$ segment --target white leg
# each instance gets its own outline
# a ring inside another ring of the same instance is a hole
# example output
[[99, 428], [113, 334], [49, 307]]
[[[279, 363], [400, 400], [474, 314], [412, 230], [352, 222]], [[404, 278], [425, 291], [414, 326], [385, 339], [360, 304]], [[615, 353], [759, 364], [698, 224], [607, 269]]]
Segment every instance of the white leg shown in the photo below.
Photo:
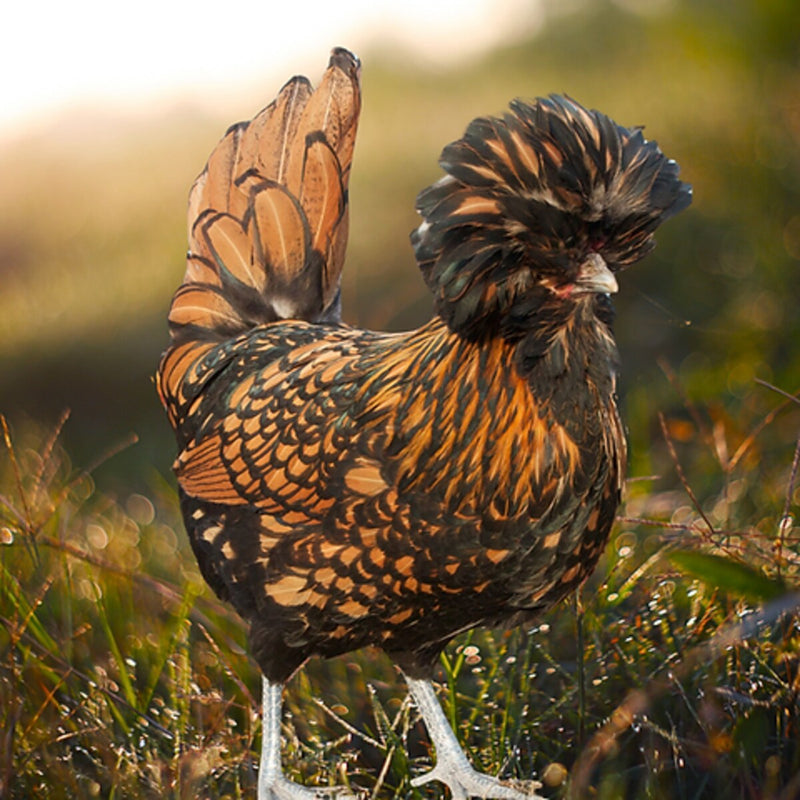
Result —
[[262, 745], [258, 781], [258, 800], [326, 800], [330, 799], [343, 800], [355, 797], [346, 788], [337, 786], [309, 788], [300, 785], [286, 779], [282, 772], [280, 751], [281, 743], [282, 685], [263, 678], [262, 685]]
[[266, 800], [271, 795], [271, 788], [282, 778], [280, 748], [281, 742], [282, 685], [270, 682], [263, 677], [262, 686], [262, 745], [258, 779], [258, 800]]
[[[451, 789], [453, 800], [465, 800], [472, 797], [481, 798], [496, 798], [500, 800], [542, 800], [534, 791], [537, 785], [533, 782], [502, 781], [497, 778], [475, 771], [469, 763], [439, 703], [431, 681], [405, 677], [412, 697], [422, 716], [436, 751], [436, 764], [432, 770], [412, 780], [412, 785], [417, 786], [435, 780], [443, 782]], [[524, 791], [511, 784], [519, 784], [530, 791]]]

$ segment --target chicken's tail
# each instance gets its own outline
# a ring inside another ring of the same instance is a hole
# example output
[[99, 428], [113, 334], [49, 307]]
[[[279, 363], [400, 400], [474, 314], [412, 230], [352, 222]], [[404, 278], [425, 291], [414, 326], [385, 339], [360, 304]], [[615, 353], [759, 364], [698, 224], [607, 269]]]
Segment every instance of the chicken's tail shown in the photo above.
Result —
[[252, 120], [233, 125], [213, 151], [206, 166], [191, 188], [188, 213], [189, 247], [184, 281], [174, 295], [168, 318], [172, 343], [163, 355], [156, 378], [157, 389], [174, 429], [181, 430], [194, 400], [213, 371], [203, 367], [208, 352], [256, 326], [284, 319], [337, 322], [340, 318], [340, 279], [347, 237], [347, 189], [360, 107], [360, 63], [347, 49], [333, 50], [328, 67], [316, 91], [305, 77], [294, 77], [282, 88], [276, 99]]
[[332, 52], [328, 67], [316, 91], [305, 77], [294, 77], [284, 85], [276, 99], [252, 120], [233, 125], [213, 151], [206, 166], [191, 188], [188, 207], [189, 245], [185, 278], [173, 299], [169, 315], [170, 332], [175, 345], [189, 340], [220, 341], [259, 325], [282, 319], [339, 320], [340, 311], [340, 278], [347, 236], [347, 189], [360, 105], [360, 64], [355, 55], [339, 47]]

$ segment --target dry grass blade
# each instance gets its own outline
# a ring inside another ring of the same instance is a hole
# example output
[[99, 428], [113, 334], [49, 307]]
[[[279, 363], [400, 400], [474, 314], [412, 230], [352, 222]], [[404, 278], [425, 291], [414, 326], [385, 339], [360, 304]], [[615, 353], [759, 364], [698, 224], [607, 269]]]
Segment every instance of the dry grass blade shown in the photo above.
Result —
[[799, 467], [800, 469], [800, 436], [799, 434], [796, 444], [788, 482], [783, 510], [778, 526], [777, 570], [779, 579], [781, 577], [783, 566], [784, 553], [787, 531], [791, 526], [791, 518], [790, 513]]
[[695, 404], [687, 394], [676, 373], [664, 358], [658, 358], [657, 363], [659, 367], [665, 375], [673, 388], [679, 395], [684, 405], [698, 430], [701, 434], [702, 439], [710, 448], [714, 449], [714, 433]]
[[691, 672], [698, 664], [706, 663], [720, 656], [727, 648], [745, 641], [755, 636], [766, 627], [774, 624], [787, 615], [793, 614], [800, 610], [800, 593], [793, 593], [773, 601], [741, 622], [730, 623], [719, 630], [707, 641], [691, 650], [680, 662], [672, 665], [666, 676], [654, 679], [643, 689], [637, 689], [629, 692], [624, 701], [615, 708], [608, 720], [592, 737], [577, 759], [572, 770], [568, 796], [572, 800], [580, 800], [587, 796], [592, 772], [598, 763], [609, 754], [619, 736], [633, 725], [636, 719], [645, 713], [652, 705], [655, 699], [666, 692], [679, 679]]
[[247, 701], [248, 705], [252, 708], [260, 711], [261, 705], [255, 698], [233, 668], [232, 668], [220, 647], [211, 635], [206, 625], [202, 623], [198, 623], [198, 627], [201, 633], [211, 647], [221, 664], [225, 672], [235, 684]]
[[375, 739], [368, 734], [352, 725], [340, 715], [331, 708], [320, 698], [314, 697], [313, 701], [319, 708], [339, 725], [351, 734], [355, 736], [379, 750], [386, 746]]
[[797, 404], [800, 400], [800, 392], [796, 392], [794, 395], [790, 394], [767, 382], [760, 379], [756, 379], [756, 383], [772, 390], [788, 399], [767, 413], [757, 425], [753, 428], [751, 432], [740, 444], [730, 461], [730, 468], [735, 469], [741, 459], [753, 445], [757, 438], [778, 416], [782, 412], [793, 403]]
[[755, 379], [756, 383], [765, 387], [785, 397], [788, 401], [797, 405], [800, 405], [800, 391], [797, 391], [793, 394], [781, 389], [773, 384], [761, 379]]
[[[53, 577], [47, 577], [36, 594], [28, 604], [28, 610], [24, 610], [24, 605], [28, 601], [22, 596], [19, 585], [15, 587], [19, 593], [12, 601], [15, 605], [15, 612], [24, 611], [23, 619], [13, 622], [4, 620], [7, 624], [9, 636], [9, 645], [14, 649], [27, 631], [32, 622], [37, 622], [36, 613], [42, 604], [54, 581]], [[46, 640], [48, 644], [54, 647], [56, 643], [47, 636], [45, 631], [39, 626], [36, 635], [39, 640]]]
[[682, 486], [689, 497], [695, 509], [706, 524], [710, 535], [713, 536], [716, 532], [713, 524], [703, 510], [701, 505], [696, 495], [687, 479], [679, 459], [673, 442], [668, 430], [663, 413], [659, 412], [658, 416], [662, 432], [671, 458]]
[[11, 464], [15, 479], [17, 489], [24, 512], [24, 524], [26, 533], [31, 534], [33, 530], [33, 526], [31, 512], [24, 488], [21, 471], [17, 459], [11, 436], [10, 430], [5, 416], [0, 413], [0, 426], [2, 426], [4, 440]]
[[41, 529], [66, 499], [78, 483], [89, 476], [106, 461], [138, 442], [138, 436], [132, 433], [116, 445], [107, 450], [87, 468], [79, 471], [71, 480], [66, 483], [52, 501], [50, 513], [37, 522], [37, 529]]
[[52, 465], [57, 463], [57, 458], [55, 458], [55, 448], [64, 426], [70, 416], [70, 409], [65, 409], [56, 423], [53, 429], [43, 444], [40, 455], [39, 466], [34, 475], [33, 483], [37, 493], [42, 493], [46, 484], [45, 475], [48, 465]]
[[[787, 485], [783, 512], [778, 527], [777, 568], [779, 578], [783, 567], [783, 554], [785, 545], [787, 528], [791, 527], [790, 519], [790, 511], [800, 463], [800, 434], [796, 443], [789, 479]], [[758, 379], [757, 383], [787, 398], [786, 402], [779, 407], [780, 411], [790, 403], [800, 404], [800, 392], [790, 394], [768, 382]]]

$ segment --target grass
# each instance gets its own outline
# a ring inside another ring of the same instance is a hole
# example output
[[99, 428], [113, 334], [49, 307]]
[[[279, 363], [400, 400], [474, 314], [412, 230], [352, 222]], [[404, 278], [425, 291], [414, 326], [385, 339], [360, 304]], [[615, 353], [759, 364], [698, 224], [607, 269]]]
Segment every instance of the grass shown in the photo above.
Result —
[[[783, 800], [800, 797], [800, 631], [797, 624], [800, 534], [793, 515], [798, 502], [797, 400], [759, 387], [752, 391], [749, 421], [734, 421], [719, 409], [698, 410], [686, 399], [683, 412], [660, 417], [661, 445], [654, 441], [649, 451], [663, 478], [633, 479], [602, 565], [574, 602], [555, 608], [533, 629], [470, 633], [446, 650], [440, 674], [444, 707], [478, 768], [510, 777], [540, 780], [551, 798], [757, 798]], [[254, 797], [260, 728], [257, 673], [246, 654], [244, 626], [204, 587], [187, 547], [170, 485], [155, 485], [149, 496], [108, 497], [96, 492], [90, 472], [74, 468], [58, 443], [60, 428], [46, 435], [30, 431], [12, 433], [3, 418], [4, 458], [0, 474], [0, 797], [113, 798]], [[374, 797], [442, 796], [437, 784], [416, 791], [408, 782], [432, 761], [427, 739], [393, 666], [378, 651], [364, 651], [328, 662], [313, 661], [290, 682], [285, 719], [284, 765], [300, 781], [323, 785], [341, 781]]]
[[[564, 91], [628, 124], [644, 123], [695, 186], [695, 205], [659, 234], [659, 248], [645, 264], [625, 275], [629, 290], [619, 301], [618, 337], [624, 353], [623, 391], [632, 430], [632, 481], [603, 562], [578, 601], [555, 608], [534, 629], [473, 634], [454, 643], [441, 667], [442, 699], [474, 761], [486, 770], [542, 780], [547, 797], [770, 799], [800, 797], [798, 629], [788, 610], [798, 585], [797, 403], [753, 382], [757, 375], [795, 389], [799, 367], [797, 337], [798, 186], [796, 8], [787, 0], [763, 4], [733, 2], [724, 15], [711, 3], [659, 4], [659, 15], [630, 14], [620, 3], [575, 3], [576, 12], [552, 19], [543, 34], [454, 69], [425, 71], [405, 61], [363, 54], [365, 103], [352, 182], [352, 234], [343, 290], [350, 323], [404, 329], [428, 319], [431, 304], [408, 247], [416, 191], [439, 176], [435, 155], [475, 115], [501, 111], [510, 97]], [[15, 425], [0, 446], [0, 798], [254, 797], [259, 735], [258, 676], [247, 654], [241, 621], [207, 591], [190, 556], [171, 485], [147, 471], [169, 463], [169, 435], [149, 381], [166, 337], [164, 318], [168, 299], [183, 271], [185, 192], [223, 129], [267, 101], [277, 86], [261, 86], [212, 112], [197, 109], [122, 118], [82, 111], [0, 149], [0, 396]], [[408, 779], [431, 763], [427, 741], [394, 668], [377, 650], [308, 665], [289, 686], [285, 731], [285, 764], [299, 780], [322, 784], [344, 780], [380, 797], [434, 795], [440, 788], [411, 789]], [[141, 443], [96, 471], [73, 466], [130, 428], [140, 431]], [[65, 404], [76, 411], [65, 432], [27, 428], [20, 413], [53, 420]], [[653, 352], [681, 361], [678, 378], [658, 384]], [[114, 495], [96, 489], [94, 476], [106, 486], [137, 486]]]

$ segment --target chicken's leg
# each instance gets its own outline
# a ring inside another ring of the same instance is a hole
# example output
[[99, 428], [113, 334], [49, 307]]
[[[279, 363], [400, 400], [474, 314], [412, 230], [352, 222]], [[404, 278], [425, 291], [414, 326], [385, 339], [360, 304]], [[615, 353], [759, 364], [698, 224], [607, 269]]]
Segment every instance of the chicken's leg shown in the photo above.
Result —
[[531, 790], [527, 792], [513, 786], [511, 781], [506, 781], [478, 772], [472, 768], [458, 742], [436, 697], [432, 684], [428, 681], [405, 676], [412, 697], [422, 716], [436, 751], [436, 764], [432, 770], [412, 780], [412, 785], [417, 786], [435, 779], [444, 783], [451, 789], [453, 800], [465, 800], [469, 798], [496, 798], [501, 800], [544, 800], [534, 793], [535, 784], [529, 781]]
[[346, 800], [354, 800], [355, 796], [344, 787], [306, 787], [288, 780], [282, 773], [280, 752], [281, 742], [282, 684], [271, 682], [264, 676], [263, 681], [262, 712], [262, 746], [258, 780], [258, 800]]

